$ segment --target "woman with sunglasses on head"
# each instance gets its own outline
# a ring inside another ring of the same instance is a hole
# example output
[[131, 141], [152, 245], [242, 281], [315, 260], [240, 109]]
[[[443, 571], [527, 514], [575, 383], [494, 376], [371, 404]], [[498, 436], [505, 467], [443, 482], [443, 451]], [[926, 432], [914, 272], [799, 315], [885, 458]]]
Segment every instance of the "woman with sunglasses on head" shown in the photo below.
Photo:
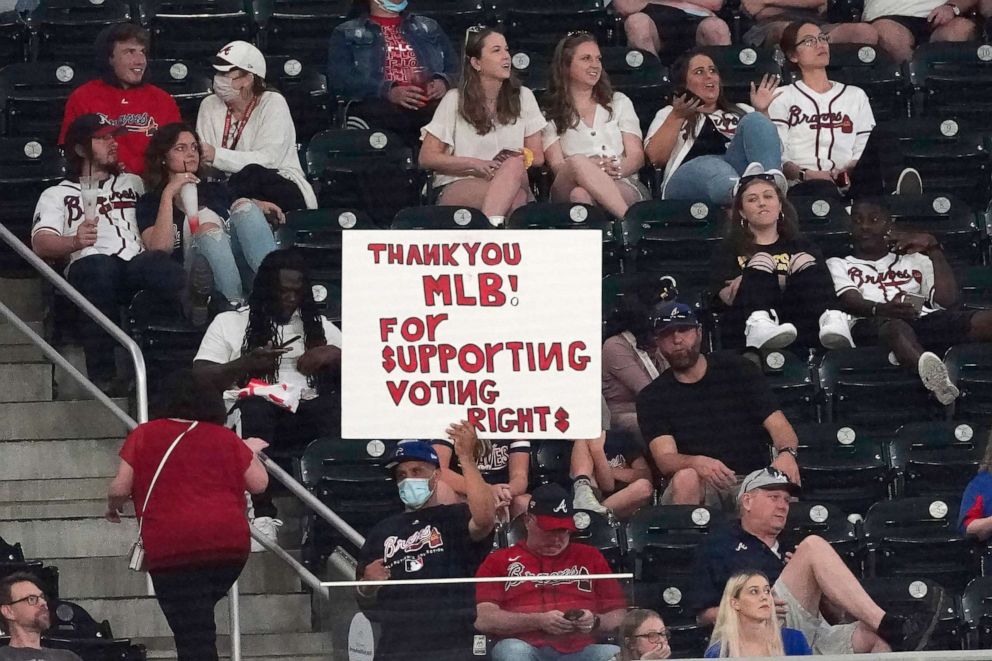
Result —
[[[265, 256], [277, 248], [270, 223], [285, 223], [285, 216], [279, 207], [270, 202], [245, 198], [233, 199], [225, 182], [204, 182], [199, 176], [202, 162], [200, 138], [187, 124], [175, 123], [159, 128], [146, 149], [144, 175], [146, 193], [137, 201], [136, 216], [142, 240], [148, 249], [169, 252], [178, 262], [183, 263], [188, 247], [194, 256], [204, 258], [210, 269], [215, 288], [236, 308], [245, 302], [255, 273]], [[196, 189], [196, 209], [187, 209], [182, 190], [188, 183]], [[191, 269], [191, 279], [198, 272], [195, 267]], [[187, 235], [192, 245], [186, 246]]]
[[437, 204], [475, 207], [479, 209], [498, 227], [512, 211], [532, 200], [527, 173], [529, 165], [543, 165], [544, 159], [540, 134], [546, 123], [531, 90], [521, 85], [512, 72], [510, 51], [502, 34], [490, 28], [473, 28], [467, 32], [460, 84], [443, 97], [430, 123], [421, 130], [422, 145], [419, 157], [420, 167], [434, 171], [434, 186], [439, 189]]
[[769, 107], [777, 93], [778, 76], [764, 76], [758, 85], [752, 82], [750, 97], [751, 105], [730, 103], [724, 96], [718, 70], [712, 59], [699, 48], [688, 51], [672, 66], [672, 80], [676, 87], [673, 103], [658, 112], [649, 128], [645, 142], [645, 152], [651, 164], [664, 169], [662, 196], [667, 199], [705, 200], [720, 205], [728, 205], [733, 197], [734, 185], [750, 163], [758, 162], [767, 170], [781, 168], [781, 144], [775, 127], [767, 116]]
[[777, 349], [786, 347], [798, 338], [804, 347], [822, 345], [827, 348], [853, 347], [846, 316], [839, 311], [830, 275], [819, 249], [799, 232], [796, 212], [785, 196], [787, 185], [784, 175], [778, 170], [765, 171], [758, 163], [748, 167], [735, 190], [729, 230], [713, 254], [710, 271], [717, 309], [724, 312], [721, 323], [725, 345], [732, 348]]
[[793, 22], [786, 27], [780, 41], [781, 48], [791, 65], [798, 69], [800, 78], [792, 84], [784, 86], [769, 108], [769, 114], [776, 126], [783, 146], [783, 171], [792, 185], [791, 194], [842, 198], [841, 190], [849, 188], [851, 179], [858, 176], [854, 171], [864, 151], [875, 122], [868, 97], [862, 89], [829, 80], [827, 70], [830, 60], [829, 38], [818, 25], [808, 22]]
[[671, 657], [671, 651], [668, 641], [668, 633], [662, 618], [657, 612], [647, 609], [634, 609], [627, 613], [618, 630], [618, 637], [621, 647], [620, 661], [652, 660], [667, 659]]
[[648, 191], [637, 179], [637, 173], [644, 163], [640, 124], [631, 101], [626, 95], [613, 91], [603, 65], [599, 47], [594, 37], [586, 32], [570, 33], [559, 42], [554, 52], [546, 112], [549, 121], [542, 134], [546, 161], [555, 174], [550, 199], [557, 202], [575, 202], [600, 205], [616, 218], [623, 218], [630, 204], [649, 198]]
[[285, 98], [277, 92], [268, 89], [265, 80], [267, 65], [260, 50], [246, 41], [233, 41], [220, 49], [214, 59], [213, 93], [200, 103], [195, 129], [201, 138], [203, 163], [227, 175], [230, 187], [235, 196], [263, 199], [275, 204], [283, 211], [318, 207], [316, 197], [303, 172], [297, 149], [295, 125]]
[[734, 575], [728, 580], [723, 593], [715, 623], [710, 645], [705, 654], [705, 658], [738, 658], [784, 656], [812, 656], [812, 651], [802, 631], [789, 628], [780, 628], [773, 592], [766, 576], [758, 571], [745, 571]]

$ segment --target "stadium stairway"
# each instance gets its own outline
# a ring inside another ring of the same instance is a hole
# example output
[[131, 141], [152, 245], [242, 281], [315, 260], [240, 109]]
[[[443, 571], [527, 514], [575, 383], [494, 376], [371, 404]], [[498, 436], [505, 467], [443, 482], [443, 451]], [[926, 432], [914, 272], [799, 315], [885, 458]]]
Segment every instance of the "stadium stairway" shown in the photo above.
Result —
[[[137, 530], [132, 508], [121, 526], [104, 521], [106, 487], [116, 470], [118, 451], [127, 428], [98, 402], [79, 397], [79, 388], [69, 384], [19, 331], [0, 320], [0, 538], [21, 543], [26, 556], [59, 567], [61, 597], [81, 605], [98, 621], [108, 620], [116, 637], [126, 637], [146, 646], [149, 659], [175, 659], [172, 635], [153, 597], [147, 596], [145, 575], [128, 570], [126, 555]], [[332, 658], [331, 616], [326, 606], [302, 588], [297, 575], [272, 554], [253, 553], [239, 583], [243, 658], [255, 660], [297, 659], [307, 661]], [[40, 282], [32, 279], [0, 280], [0, 299], [40, 333], [44, 314]], [[284, 548], [294, 549], [290, 540], [300, 540], [301, 505], [292, 499], [276, 498], [285, 526], [278, 532]], [[227, 656], [230, 645], [227, 599], [216, 609], [221, 656]], [[126, 409], [126, 400], [117, 401]]]

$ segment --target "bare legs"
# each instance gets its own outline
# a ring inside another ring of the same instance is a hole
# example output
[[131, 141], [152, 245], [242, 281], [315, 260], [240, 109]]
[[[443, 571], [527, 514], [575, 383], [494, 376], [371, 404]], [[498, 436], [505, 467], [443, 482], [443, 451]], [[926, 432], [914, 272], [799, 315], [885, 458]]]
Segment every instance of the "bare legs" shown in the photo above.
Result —
[[613, 179], [586, 156], [573, 156], [566, 159], [565, 164], [558, 171], [551, 189], [551, 200], [558, 202], [570, 202], [600, 205], [616, 218], [623, 218], [630, 204], [640, 200], [640, 195], [634, 188], [627, 184]]

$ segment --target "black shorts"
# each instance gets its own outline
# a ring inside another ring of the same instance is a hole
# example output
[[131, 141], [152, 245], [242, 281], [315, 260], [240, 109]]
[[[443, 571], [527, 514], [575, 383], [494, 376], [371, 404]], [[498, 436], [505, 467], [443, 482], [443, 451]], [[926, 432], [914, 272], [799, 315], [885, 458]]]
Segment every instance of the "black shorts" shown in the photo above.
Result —
[[[908, 323], [916, 334], [918, 342], [928, 351], [942, 352], [951, 346], [969, 341], [968, 336], [975, 310], [961, 311], [938, 310]], [[874, 345], [878, 343], [879, 329], [890, 320], [886, 318], [866, 318], [856, 322], [852, 328], [852, 336], [857, 346]]]
[[933, 30], [932, 24], [924, 17], [913, 17], [897, 15], [886, 15], [874, 19], [871, 23], [879, 20], [886, 19], [898, 23], [907, 29], [912, 35], [914, 39], [914, 45], [917, 45], [928, 42]]
[[705, 17], [692, 15], [679, 9], [662, 5], [649, 4], [641, 11], [654, 22], [662, 43], [662, 51], [669, 53], [682, 53], [694, 47], [696, 42], [696, 32], [699, 25]]

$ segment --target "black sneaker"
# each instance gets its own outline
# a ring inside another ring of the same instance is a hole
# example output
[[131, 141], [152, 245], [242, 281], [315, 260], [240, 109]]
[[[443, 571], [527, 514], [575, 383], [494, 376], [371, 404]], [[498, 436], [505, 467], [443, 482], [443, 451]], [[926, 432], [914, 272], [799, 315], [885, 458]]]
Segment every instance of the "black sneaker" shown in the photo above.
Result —
[[204, 256], [197, 254], [193, 258], [188, 277], [187, 297], [184, 311], [188, 321], [194, 328], [200, 328], [206, 325], [209, 320], [209, 303], [214, 287], [214, 282], [211, 267]]
[[921, 604], [921, 610], [905, 616], [902, 619], [901, 640], [888, 641], [895, 652], [904, 651], [918, 651], [923, 649], [928, 642], [940, 618], [944, 592], [942, 588], [932, 584], [924, 604]]

